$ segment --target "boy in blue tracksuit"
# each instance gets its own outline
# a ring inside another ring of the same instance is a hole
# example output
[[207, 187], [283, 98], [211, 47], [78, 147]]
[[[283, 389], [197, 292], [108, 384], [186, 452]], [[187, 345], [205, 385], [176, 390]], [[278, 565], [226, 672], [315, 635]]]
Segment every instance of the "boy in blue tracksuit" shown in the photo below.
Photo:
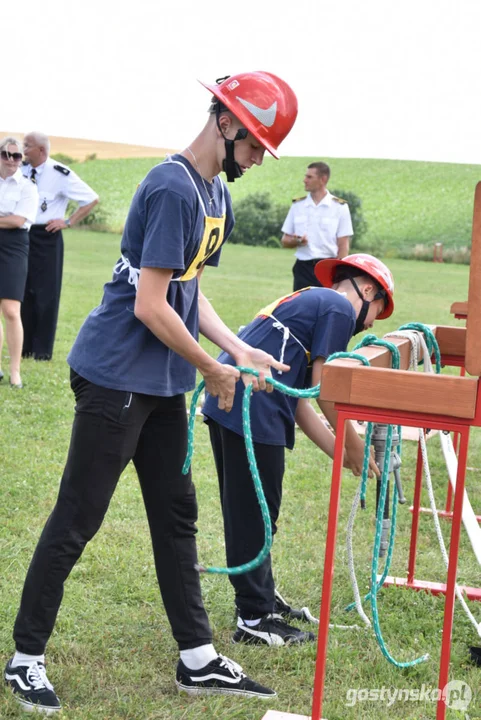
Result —
[[[323, 288], [306, 288], [278, 300], [259, 312], [255, 319], [238, 336], [250, 345], [264, 350], [291, 368], [286, 372], [273, 372], [275, 379], [293, 388], [305, 388], [312, 367], [312, 386], [320, 381], [323, 362], [332, 353], [345, 351], [352, 335], [372, 326], [375, 319], [389, 317], [393, 310], [393, 282], [391, 273], [383, 263], [369, 255], [355, 254], [340, 260], [334, 259], [322, 261], [315, 267]], [[250, 472], [243, 438], [242, 407], [243, 385], [238, 382], [232, 411], [228, 413], [219, 409], [214, 399], [207, 394], [203, 410], [208, 425], [218, 475], [224, 520], [227, 562], [229, 568], [246, 563], [258, 554], [264, 539], [264, 526]], [[251, 405], [251, 423], [255, 454], [269, 509], [274, 533], [281, 503], [285, 448], [293, 449], [296, 423], [312, 441], [332, 458], [336, 438], [321, 420], [308, 400], [295, 398], [275, 391], [253, 394]], [[275, 645], [313, 640], [314, 636], [289, 625], [279, 612], [295, 617], [275, 592], [270, 555], [257, 569], [241, 575], [229, 576], [234, 589], [238, 620], [233, 642], [251, 642]], [[362, 472], [363, 444], [349, 422], [346, 432], [346, 464], [357, 476]], [[332, 426], [336, 426], [337, 414], [332, 404], [318, 400], [319, 406]], [[236, 363], [227, 353], [222, 353], [218, 361], [232, 366]]]

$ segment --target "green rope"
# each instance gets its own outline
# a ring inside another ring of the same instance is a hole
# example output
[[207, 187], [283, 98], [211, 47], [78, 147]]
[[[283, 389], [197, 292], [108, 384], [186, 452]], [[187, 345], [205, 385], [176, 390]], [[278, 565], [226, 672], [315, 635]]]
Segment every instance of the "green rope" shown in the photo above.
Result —
[[[405, 662], [398, 662], [390, 653], [383, 638], [380, 626], [377, 599], [377, 594], [387, 576], [393, 553], [397, 507], [393, 507], [390, 539], [384, 571], [380, 580], [378, 581], [378, 567], [383, 517], [390, 471], [390, 461], [392, 444], [393, 426], [388, 425], [379, 499], [376, 520], [376, 530], [371, 571], [371, 590], [366, 598], [370, 596], [373, 619], [373, 627], [378, 644], [384, 657], [395, 666], [401, 668], [411, 667], [425, 661], [428, 656], [424, 655], [411, 661]], [[377, 339], [375, 335], [369, 335], [353, 349], [373, 344], [386, 347], [391, 351], [393, 368], [398, 369], [400, 365], [400, 356], [398, 348], [392, 342]], [[370, 452], [370, 446], [373, 423], [368, 423], [365, 440], [363, 464], [361, 498], [365, 495], [368, 475]], [[367, 358], [355, 352], [350, 353], [337, 353], [329, 357], [327, 361], [342, 357], [361, 360], [365, 366], [370, 364]], [[393, 505], [399, 500], [396, 485], [393, 492]], [[401, 430], [399, 426], [399, 436]]]
[[383, 467], [377, 513], [376, 522], [376, 531], [371, 572], [371, 606], [373, 618], [373, 628], [381, 651], [385, 658], [392, 664], [399, 668], [413, 667], [429, 659], [427, 654], [421, 656], [411, 661], [401, 662], [395, 660], [388, 650], [384, 641], [381, 630], [379, 620], [379, 616], [377, 603], [378, 583], [377, 577], [378, 573], [378, 561], [381, 538], [382, 525], [389, 473], [390, 458], [392, 443], [393, 426], [389, 424], [387, 433]]
[[411, 322], [399, 327], [398, 330], [415, 330], [423, 333], [425, 337], [427, 347], [430, 354], [435, 356], [436, 373], [441, 373], [441, 357], [439, 345], [432, 331], [428, 326], [421, 323]]
[[[244, 390], [242, 409], [243, 428], [246, 451], [257, 497], [264, 523], [264, 545], [256, 557], [251, 561], [235, 567], [205, 567], [198, 564], [197, 568], [200, 572], [235, 575], [246, 573], [260, 566], [268, 555], [272, 546], [272, 527], [269, 511], [258, 470], [255, 456], [251, 430], [250, 415], [250, 402], [253, 389], [252, 382]], [[187, 474], [190, 468], [193, 454], [194, 440], [195, 412], [198, 399], [206, 384], [202, 380], [192, 396], [188, 426], [188, 448], [186, 458], [182, 470], [182, 474]], [[320, 385], [307, 389], [297, 389], [289, 387], [270, 377], [265, 377], [266, 381], [277, 390], [294, 397], [301, 398], [313, 398], [318, 397], [320, 390]], [[259, 377], [259, 372], [253, 369], [242, 366], [236, 366], [240, 372]]]

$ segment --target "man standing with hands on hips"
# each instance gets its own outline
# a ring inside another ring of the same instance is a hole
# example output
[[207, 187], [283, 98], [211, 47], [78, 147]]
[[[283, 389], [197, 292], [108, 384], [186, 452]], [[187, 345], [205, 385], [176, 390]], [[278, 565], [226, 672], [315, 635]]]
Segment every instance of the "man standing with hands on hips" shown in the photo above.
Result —
[[294, 291], [310, 286], [319, 287], [321, 286], [314, 273], [315, 265], [321, 260], [331, 258], [341, 259], [349, 255], [349, 244], [353, 231], [349, 207], [346, 201], [332, 195], [327, 189], [330, 173], [330, 167], [325, 162], [313, 162], [308, 166], [304, 179], [304, 186], [309, 195], [294, 200], [282, 228], [282, 245], [286, 248], [296, 248], [296, 261], [293, 267], [294, 282], [293, 287]]
[[[35, 222], [30, 228], [29, 237], [30, 246], [26, 290], [21, 314], [24, 331], [23, 357], [33, 357], [37, 360], [49, 361], [52, 357], [57, 323], [63, 268], [63, 241], [62, 230], [77, 224], [89, 214], [98, 201], [98, 195], [73, 171], [61, 163], [49, 157], [50, 143], [47, 136], [38, 132], [31, 132], [24, 137], [24, 152], [26, 163], [22, 169], [24, 175], [37, 185], [39, 196], [39, 204]], [[68, 219], [64, 218], [69, 199], [77, 202], [79, 207]]]

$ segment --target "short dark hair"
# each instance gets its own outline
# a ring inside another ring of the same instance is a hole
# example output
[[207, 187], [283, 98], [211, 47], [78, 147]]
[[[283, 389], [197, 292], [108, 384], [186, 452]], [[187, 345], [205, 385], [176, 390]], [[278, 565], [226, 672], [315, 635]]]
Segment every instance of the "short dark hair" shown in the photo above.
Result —
[[376, 286], [377, 290], [385, 292], [383, 287], [370, 274], [361, 272], [358, 268], [346, 265], [340, 265], [335, 268], [333, 276], [333, 283], [339, 283], [347, 279], [361, 278], [366, 281], [372, 282]]
[[208, 111], [209, 115], [215, 115], [218, 111], [219, 115], [225, 112], [230, 112], [226, 105], [224, 105], [216, 96], [212, 96], [210, 105]]
[[314, 162], [308, 165], [308, 169], [316, 169], [317, 172], [319, 176], [327, 176], [328, 180], [330, 177], [330, 170], [329, 166], [325, 163], [321, 161], [317, 162]]

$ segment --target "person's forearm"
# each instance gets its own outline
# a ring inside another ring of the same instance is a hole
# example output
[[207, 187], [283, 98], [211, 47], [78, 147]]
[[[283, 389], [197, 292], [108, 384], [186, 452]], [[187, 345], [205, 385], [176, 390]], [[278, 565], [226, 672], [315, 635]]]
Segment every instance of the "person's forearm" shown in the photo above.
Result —
[[240, 339], [229, 329], [218, 315], [208, 299], [199, 290], [199, 329], [202, 335], [233, 357], [241, 353], [250, 346]]
[[322, 419], [318, 415], [315, 410], [307, 399], [301, 399], [298, 404], [296, 414], [296, 421], [300, 428], [308, 438], [330, 457], [334, 457], [335, 436], [326, 426]]
[[24, 217], [19, 216], [11, 214], [6, 216], [0, 217], [0, 229], [14, 229], [22, 227], [26, 220]]
[[[319, 407], [333, 428], [337, 431], [337, 425], [338, 415], [333, 402], [317, 399]], [[357, 446], [359, 442], [359, 438], [351, 421], [347, 420], [345, 424], [345, 441], [344, 446], [348, 448], [354, 444]]]
[[300, 236], [287, 234], [284, 234], [281, 239], [282, 247], [291, 249], [296, 248], [300, 246], [305, 246], [307, 243], [307, 239], [304, 237], [300, 238]]
[[136, 317], [143, 322], [156, 337], [198, 369], [203, 374], [209, 373], [217, 363], [213, 358], [208, 355], [190, 333], [179, 316], [166, 301], [161, 301], [153, 307], [143, 308], [136, 303], [134, 310]]
[[87, 217], [92, 210], [98, 203], [98, 199], [97, 199], [86, 205], [79, 207], [69, 218], [70, 222], [70, 226], [76, 225], [82, 221], [86, 217]]
[[346, 236], [347, 237], [341, 237], [337, 238], [338, 252], [337, 256], [339, 260], [347, 256], [349, 253], [350, 237]]

